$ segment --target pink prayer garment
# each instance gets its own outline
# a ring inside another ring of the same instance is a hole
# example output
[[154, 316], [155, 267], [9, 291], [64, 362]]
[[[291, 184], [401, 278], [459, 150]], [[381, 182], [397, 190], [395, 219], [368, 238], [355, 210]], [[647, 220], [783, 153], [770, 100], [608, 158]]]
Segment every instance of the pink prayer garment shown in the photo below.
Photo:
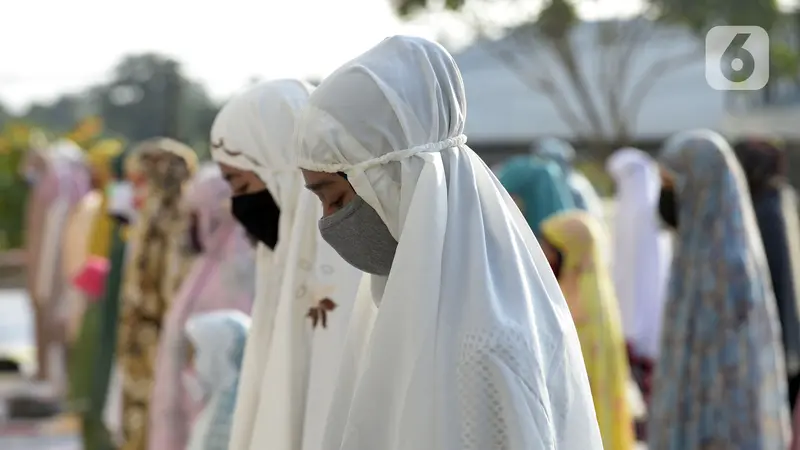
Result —
[[189, 208], [195, 212], [194, 237], [200, 247], [201, 253], [194, 263], [167, 314], [159, 345], [155, 379], [151, 402], [149, 449], [154, 450], [182, 449], [187, 445], [192, 422], [202, 405], [196, 404], [185, 389], [181, 374], [186, 365], [186, 356], [183, 331], [188, 318], [195, 314], [223, 309], [234, 309], [250, 314], [255, 288], [255, 251], [242, 228], [231, 214], [228, 204], [230, 189], [215, 165], [202, 169], [190, 186], [186, 198]]

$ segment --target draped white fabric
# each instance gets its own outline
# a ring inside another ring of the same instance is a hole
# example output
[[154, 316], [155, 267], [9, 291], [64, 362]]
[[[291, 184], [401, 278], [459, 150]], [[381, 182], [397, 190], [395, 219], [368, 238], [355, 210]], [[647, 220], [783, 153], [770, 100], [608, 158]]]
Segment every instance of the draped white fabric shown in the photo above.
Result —
[[652, 358], [657, 357], [660, 340], [662, 317], [671, 258], [671, 242], [669, 234], [661, 231], [657, 209], [661, 185], [659, 170], [656, 162], [644, 152], [633, 148], [623, 148], [614, 153], [609, 159], [607, 165], [608, 172], [615, 178], [617, 190], [613, 229], [613, 277], [621, 312], [626, 339], [643, 355]]
[[296, 130], [299, 166], [309, 170], [346, 173], [356, 193], [377, 211], [399, 243], [389, 277], [371, 277], [372, 289], [364, 284], [357, 299], [322, 450], [414, 450], [561, 449], [590, 450], [602, 448], [580, 347], [567, 305], [537, 241], [513, 201], [481, 159], [465, 145], [464, 128], [466, 101], [461, 75], [451, 56], [439, 45], [419, 38], [391, 37], [336, 71], [315, 90]]
[[[252, 325], [246, 348], [230, 446], [231, 450], [303, 450], [320, 441], [324, 418], [317, 411], [327, 411], [332, 393], [330, 374], [337, 372], [348, 321], [361, 273], [347, 265], [319, 236], [316, 221], [322, 211], [313, 195], [303, 189], [302, 175], [292, 164], [291, 138], [299, 110], [306, 103], [311, 87], [297, 80], [280, 80], [261, 84], [233, 98], [221, 110], [212, 128], [212, 155], [215, 161], [259, 174], [281, 210], [278, 243], [273, 251], [259, 244], [256, 294], [252, 314]], [[329, 315], [327, 328], [313, 330], [305, 314], [323, 297], [331, 297], [339, 306]]]

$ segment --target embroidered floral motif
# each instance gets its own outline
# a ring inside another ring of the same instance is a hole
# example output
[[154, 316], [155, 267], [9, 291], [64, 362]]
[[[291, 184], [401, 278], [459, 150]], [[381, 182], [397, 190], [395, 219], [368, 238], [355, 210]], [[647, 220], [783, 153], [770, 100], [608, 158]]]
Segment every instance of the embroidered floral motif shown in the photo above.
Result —
[[319, 301], [318, 305], [310, 308], [306, 316], [310, 318], [312, 322], [312, 328], [316, 328], [318, 324], [322, 326], [322, 328], [327, 328], [327, 313], [333, 311], [338, 305], [332, 300], [328, 298], [325, 298]]

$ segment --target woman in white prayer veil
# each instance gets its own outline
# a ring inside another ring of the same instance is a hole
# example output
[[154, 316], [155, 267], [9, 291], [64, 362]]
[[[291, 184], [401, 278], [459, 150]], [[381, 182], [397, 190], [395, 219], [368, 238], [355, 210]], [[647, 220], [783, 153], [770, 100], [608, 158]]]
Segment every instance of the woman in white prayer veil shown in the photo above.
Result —
[[280, 80], [261, 84], [234, 97], [220, 111], [212, 128], [212, 156], [219, 165], [232, 188], [232, 212], [252, 237], [258, 241], [257, 282], [250, 333], [246, 348], [232, 431], [230, 448], [237, 450], [311, 450], [320, 448], [325, 417], [333, 392], [333, 373], [337, 373], [351, 309], [362, 274], [345, 263], [320, 237], [315, 225], [321, 209], [312, 194], [304, 190], [301, 175], [293, 164], [291, 141], [297, 115], [308, 99], [310, 86], [298, 80]]
[[541, 248], [515, 203], [481, 159], [465, 143], [464, 129], [466, 98], [461, 75], [451, 55], [439, 45], [418, 37], [390, 37], [336, 71], [314, 91], [295, 132], [299, 160], [308, 188], [317, 194], [324, 207], [319, 226], [324, 239], [354, 266], [372, 274], [372, 296], [363, 289], [357, 299], [322, 450], [460, 450], [603, 449], [577, 335], [569, 311]]
[[640, 150], [632, 148], [623, 148], [614, 153], [607, 162], [607, 169], [616, 181], [616, 205], [613, 226], [613, 275], [621, 312], [631, 366], [645, 400], [649, 397], [653, 364], [657, 358], [661, 335], [662, 314], [666, 297], [668, 274], [671, 261], [671, 241], [668, 233], [662, 232], [657, 213], [661, 184], [659, 167], [655, 160]]

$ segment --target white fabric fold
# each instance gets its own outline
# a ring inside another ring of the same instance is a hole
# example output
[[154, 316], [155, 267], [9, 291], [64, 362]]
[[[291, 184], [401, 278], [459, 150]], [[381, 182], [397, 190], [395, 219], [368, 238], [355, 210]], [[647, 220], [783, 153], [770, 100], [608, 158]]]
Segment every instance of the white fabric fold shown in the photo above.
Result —
[[[262, 179], [281, 210], [277, 245], [273, 251], [260, 243], [257, 255], [257, 283], [252, 315], [252, 325], [246, 348], [230, 445], [230, 450], [312, 450], [308, 443], [319, 442], [324, 418], [314, 413], [318, 410], [326, 411], [332, 395], [324, 377], [337, 372], [346, 326], [361, 274], [338, 257], [331, 257], [332, 248], [323, 258], [325, 244], [319, 235], [316, 221], [322, 209], [312, 194], [304, 190], [301, 173], [292, 164], [291, 138], [299, 111], [306, 103], [311, 87], [297, 80], [277, 80], [259, 85], [234, 97], [221, 110], [212, 128], [212, 155], [215, 160], [240, 169], [253, 171]], [[329, 315], [327, 328], [313, 329], [306, 315], [323, 294], [339, 306]]]
[[657, 214], [661, 184], [658, 165], [650, 156], [640, 150], [632, 148], [623, 148], [614, 153], [607, 162], [607, 169], [616, 181], [616, 205], [613, 224], [613, 276], [620, 307], [626, 339], [644, 356], [656, 358], [660, 344], [662, 319], [671, 257], [670, 237], [667, 232], [662, 232]]
[[555, 449], [594, 450], [602, 447], [579, 343], [568, 309], [541, 249], [517, 207], [485, 164], [465, 145], [464, 128], [466, 105], [462, 78], [451, 56], [437, 44], [418, 38], [393, 36], [337, 70], [313, 93], [296, 131], [299, 167], [309, 170], [346, 173], [356, 193], [377, 211], [399, 243], [389, 277], [371, 276], [372, 287], [363, 284], [355, 305], [322, 450], [420, 450]]

